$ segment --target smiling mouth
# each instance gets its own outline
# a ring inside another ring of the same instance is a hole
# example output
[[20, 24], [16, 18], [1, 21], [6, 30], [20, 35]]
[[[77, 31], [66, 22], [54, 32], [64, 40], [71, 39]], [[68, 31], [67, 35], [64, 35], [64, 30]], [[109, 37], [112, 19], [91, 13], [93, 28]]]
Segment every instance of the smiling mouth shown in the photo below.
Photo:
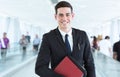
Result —
[[67, 24], [69, 22], [63, 21], [62, 24]]

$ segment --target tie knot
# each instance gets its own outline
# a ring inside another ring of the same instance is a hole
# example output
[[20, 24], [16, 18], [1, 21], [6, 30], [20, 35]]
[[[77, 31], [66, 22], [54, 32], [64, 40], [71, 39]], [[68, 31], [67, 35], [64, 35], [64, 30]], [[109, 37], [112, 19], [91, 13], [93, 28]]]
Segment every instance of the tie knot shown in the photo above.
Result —
[[68, 36], [68, 34], [66, 34], [65, 37], [66, 39]]

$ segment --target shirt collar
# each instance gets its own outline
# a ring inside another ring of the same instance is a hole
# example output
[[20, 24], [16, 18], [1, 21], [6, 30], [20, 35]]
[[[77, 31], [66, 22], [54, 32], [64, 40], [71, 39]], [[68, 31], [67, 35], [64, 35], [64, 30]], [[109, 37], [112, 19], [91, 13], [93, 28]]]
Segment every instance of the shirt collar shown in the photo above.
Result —
[[60, 28], [58, 28], [58, 29], [63, 37], [64, 36], [67, 34], [70, 36], [72, 36], [72, 29], [67, 33], [63, 32], [65, 31], [60, 30]]

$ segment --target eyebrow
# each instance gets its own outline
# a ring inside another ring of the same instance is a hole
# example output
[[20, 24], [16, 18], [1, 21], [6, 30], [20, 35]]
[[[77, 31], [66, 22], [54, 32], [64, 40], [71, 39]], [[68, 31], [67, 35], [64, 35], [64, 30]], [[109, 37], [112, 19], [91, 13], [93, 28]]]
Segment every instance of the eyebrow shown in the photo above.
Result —
[[[64, 13], [59, 13], [59, 15], [62, 15]], [[70, 13], [65, 13], [68, 14], [72, 14]]]

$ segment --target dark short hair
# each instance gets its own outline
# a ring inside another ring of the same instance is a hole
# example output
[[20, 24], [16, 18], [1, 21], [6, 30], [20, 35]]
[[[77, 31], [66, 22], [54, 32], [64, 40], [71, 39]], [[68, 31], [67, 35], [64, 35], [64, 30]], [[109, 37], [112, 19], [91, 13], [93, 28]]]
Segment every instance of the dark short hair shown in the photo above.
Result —
[[6, 35], [8, 33], [4, 32], [3, 34]]
[[55, 8], [55, 12], [57, 15], [57, 9], [63, 7], [69, 7], [71, 9], [71, 13], [73, 10], [72, 6], [69, 2], [65, 1], [60, 1], [60, 2], [56, 4]]
[[110, 39], [110, 37], [109, 36], [105, 36], [105, 39]]

